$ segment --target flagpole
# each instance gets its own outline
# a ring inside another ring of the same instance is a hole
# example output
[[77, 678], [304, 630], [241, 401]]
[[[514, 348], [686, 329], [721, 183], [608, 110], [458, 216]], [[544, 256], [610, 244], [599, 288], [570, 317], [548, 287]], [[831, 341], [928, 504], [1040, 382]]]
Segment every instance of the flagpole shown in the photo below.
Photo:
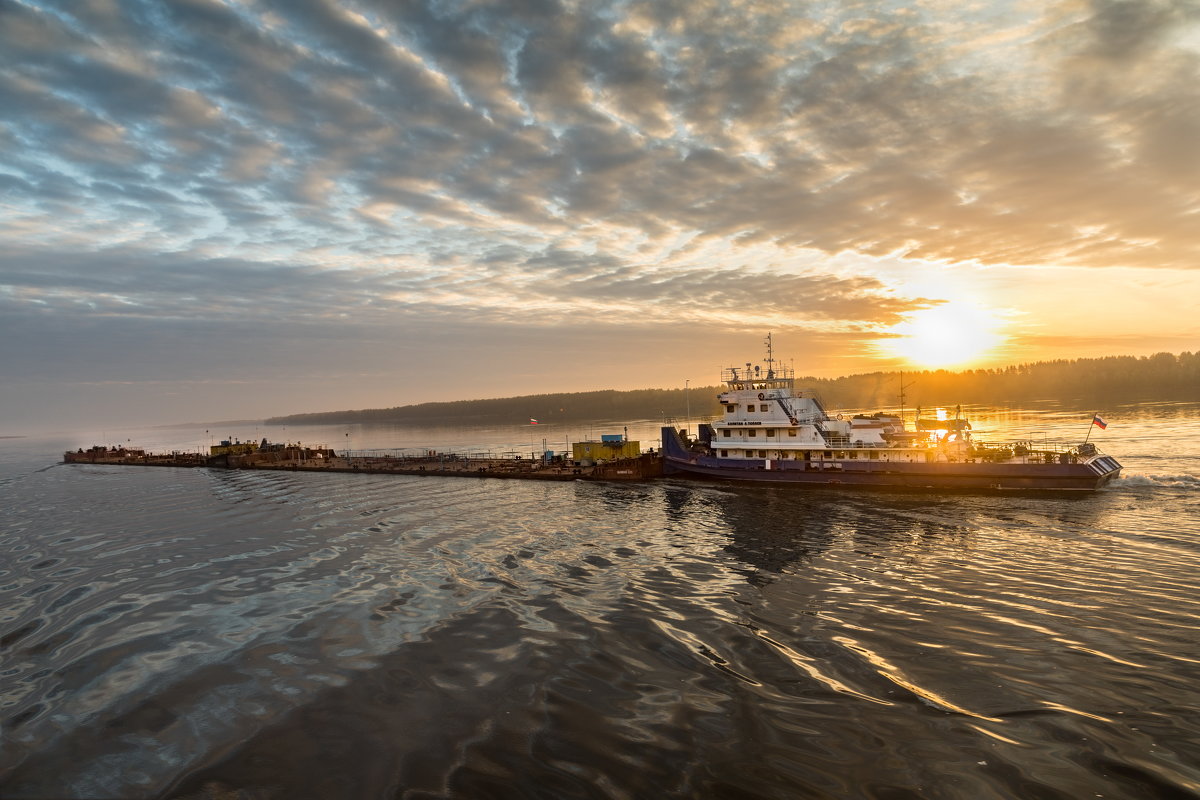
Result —
[[687, 409], [687, 429], [690, 436], [690, 380], [685, 380], [685, 393]]
[[1094, 412], [1092, 419], [1089, 421], [1088, 428], [1088, 432], [1085, 438], [1084, 444], [1088, 443], [1092, 429], [1095, 425], [1096, 415], [1097, 417], [1098, 412]]

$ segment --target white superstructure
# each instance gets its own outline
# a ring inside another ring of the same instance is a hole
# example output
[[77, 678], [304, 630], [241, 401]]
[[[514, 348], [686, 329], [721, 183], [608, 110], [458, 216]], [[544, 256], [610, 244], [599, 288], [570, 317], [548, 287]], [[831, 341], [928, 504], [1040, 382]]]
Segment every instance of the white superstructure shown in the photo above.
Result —
[[813, 392], [796, 390], [793, 369], [775, 363], [768, 334], [766, 364], [727, 368], [721, 371], [726, 390], [717, 396], [723, 408], [722, 418], [712, 421], [711, 451], [717, 458], [740, 459], [845, 461], [860, 459], [896, 461], [947, 460], [965, 456], [969, 445], [965, 421], [946, 420], [940, 431], [944, 436], [906, 432], [901, 417], [883, 413], [846, 418], [829, 415]]

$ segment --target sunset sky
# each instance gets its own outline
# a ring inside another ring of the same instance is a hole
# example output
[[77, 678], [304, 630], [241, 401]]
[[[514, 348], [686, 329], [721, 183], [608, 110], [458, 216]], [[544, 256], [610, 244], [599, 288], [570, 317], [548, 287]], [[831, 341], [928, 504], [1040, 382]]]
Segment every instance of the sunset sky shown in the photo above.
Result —
[[828, 377], [882, 369], [998, 366], [1035, 360], [1200, 350], [1200, 4], [1192, 0], [956, 0], [788, 2], [477, 0], [366, 2], [323, 0], [0, 0], [0, 434], [58, 425], [200, 421], [534, 393], [715, 384], [721, 367], [760, 358], [766, 331], [798, 373]]

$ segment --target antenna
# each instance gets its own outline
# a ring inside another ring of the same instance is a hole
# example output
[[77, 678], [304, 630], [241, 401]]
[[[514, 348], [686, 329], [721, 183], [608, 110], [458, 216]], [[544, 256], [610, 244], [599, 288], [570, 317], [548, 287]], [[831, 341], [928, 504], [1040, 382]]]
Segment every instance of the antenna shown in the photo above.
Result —
[[774, 363], [773, 353], [772, 333], [768, 332], [765, 341], [767, 352], [766, 362], [769, 372], [773, 371], [773, 361]]
[[907, 384], [904, 383], [903, 372], [899, 371], [900, 391], [899, 397], [900, 407], [900, 417], [903, 419], [905, 407], [906, 389], [914, 385], [917, 381], [913, 381]]

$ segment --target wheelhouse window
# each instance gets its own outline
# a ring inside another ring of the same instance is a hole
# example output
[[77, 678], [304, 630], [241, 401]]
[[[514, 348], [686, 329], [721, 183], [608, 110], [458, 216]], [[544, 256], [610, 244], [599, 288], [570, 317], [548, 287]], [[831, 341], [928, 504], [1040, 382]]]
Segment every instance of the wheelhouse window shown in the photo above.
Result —
[[788, 431], [788, 436], [791, 437], [797, 437], [797, 429], [795, 428], [789, 428]]
[[726, 413], [732, 414], [732, 413], [736, 412], [737, 408], [737, 404], [728, 404], [726, 407]]

